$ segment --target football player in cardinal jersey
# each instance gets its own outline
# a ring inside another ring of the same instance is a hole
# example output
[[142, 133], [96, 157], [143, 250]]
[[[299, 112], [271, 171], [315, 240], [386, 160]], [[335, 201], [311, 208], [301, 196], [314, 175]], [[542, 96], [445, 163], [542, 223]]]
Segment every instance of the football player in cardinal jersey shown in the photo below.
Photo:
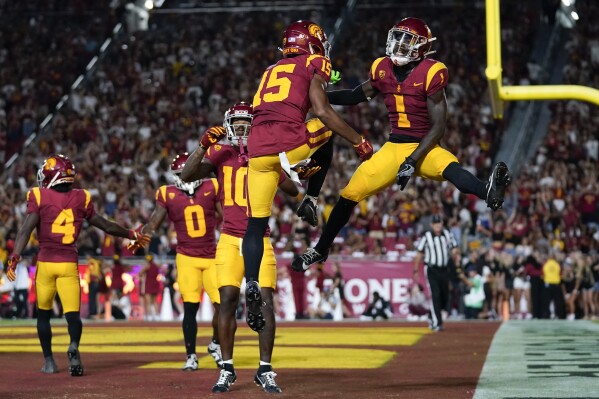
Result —
[[316, 246], [293, 260], [293, 270], [304, 272], [311, 264], [326, 260], [330, 246], [340, 230], [347, 223], [355, 206], [359, 201], [383, 190], [396, 181], [402, 191], [413, 175], [440, 181], [448, 180], [464, 193], [472, 193], [485, 200], [489, 208], [496, 210], [502, 206], [505, 190], [511, 180], [507, 165], [501, 161], [496, 164], [488, 181], [483, 182], [462, 167], [454, 155], [440, 146], [440, 141], [444, 134], [447, 115], [447, 106], [445, 90], [448, 80], [448, 71], [443, 63], [429, 58], [432, 43], [435, 39], [424, 21], [414, 18], [405, 18], [389, 30], [385, 57], [378, 58], [372, 64], [368, 80], [353, 89], [328, 92], [329, 103], [339, 105], [353, 105], [367, 101], [382, 92], [387, 108], [391, 130], [388, 142], [369, 160], [360, 165], [345, 188], [341, 192], [340, 198], [330, 215], [329, 220]]
[[[332, 143], [327, 143], [333, 131], [351, 143], [362, 161], [371, 158], [373, 150], [371, 144], [362, 137], [335, 112], [327, 99], [326, 88], [331, 76], [330, 45], [321, 27], [310, 21], [304, 20], [291, 23], [283, 33], [282, 59], [266, 69], [253, 100], [254, 114], [252, 133], [248, 139], [249, 164], [248, 169], [248, 206], [249, 220], [242, 247], [245, 264], [247, 316], [248, 325], [253, 329], [264, 322], [260, 316], [261, 299], [259, 285], [257, 281], [264, 249], [262, 240], [268, 223], [280, 173], [283, 169], [293, 176], [290, 166], [312, 157], [316, 158], [321, 170], [309, 179], [305, 200], [300, 204], [297, 214], [316, 226], [316, 201], [328, 170], [333, 150]], [[305, 118], [310, 109], [318, 117], [305, 125]]]
[[51, 346], [52, 336], [50, 321], [54, 299], [57, 292], [60, 297], [68, 327], [70, 342], [67, 352], [69, 363], [69, 372], [71, 376], [82, 376], [84, 370], [78, 349], [82, 331], [82, 323], [80, 317], [80, 280], [78, 268], [78, 255], [76, 243], [84, 220], [111, 235], [135, 240], [139, 246], [144, 247], [149, 243], [150, 237], [140, 234], [138, 230], [129, 230], [96, 214], [89, 190], [73, 189], [76, 173], [75, 167], [68, 157], [58, 154], [47, 157], [37, 175], [39, 187], [30, 189], [27, 195], [27, 206], [26, 217], [22, 226], [17, 233], [13, 252], [8, 259], [8, 277], [12, 282], [16, 278], [15, 271], [23, 250], [30, 238], [32, 232], [36, 227], [39, 240], [39, 251], [35, 281], [38, 312], [37, 323], [37, 330], [45, 361], [41, 371], [45, 373], [58, 373], [58, 368], [54, 359]]
[[161, 186], [156, 193], [156, 206], [147, 224], [140, 229], [144, 234], [153, 235], [167, 216], [174, 225], [177, 238], [176, 259], [177, 281], [184, 303], [184, 314], [182, 324], [187, 359], [182, 371], [194, 371], [198, 369], [198, 361], [196, 353], [197, 322], [196, 317], [201, 301], [202, 287], [205, 290], [214, 306], [215, 312], [213, 318], [213, 337], [208, 347], [208, 351], [220, 368], [222, 364], [217, 325], [220, 299], [216, 279], [215, 255], [216, 249], [215, 229], [217, 225], [217, 216], [223, 214], [217, 201], [218, 185], [217, 179], [196, 180], [189, 183], [184, 182], [178, 177], [189, 157], [187, 153], [176, 155], [170, 166], [175, 185]]
[[[190, 158], [181, 175], [184, 180], [198, 179], [212, 172], [216, 173], [221, 188], [219, 196], [223, 209], [223, 225], [217, 248], [216, 260], [217, 268], [217, 280], [220, 293], [221, 303], [219, 318], [219, 335], [223, 359], [223, 364], [218, 381], [213, 388], [213, 392], [227, 392], [236, 378], [233, 362], [234, 335], [237, 327], [235, 314], [239, 302], [240, 290], [244, 274], [244, 260], [241, 250], [242, 242], [247, 226], [247, 210], [248, 202], [246, 193], [247, 185], [248, 161], [246, 146], [253, 116], [252, 105], [242, 102], [230, 108], [225, 114], [224, 127], [209, 128], [202, 138], [202, 144]], [[256, 326], [259, 331], [260, 363], [254, 382], [261, 385], [266, 392], [281, 392], [275, 381], [275, 374], [270, 363], [274, 344], [275, 330], [275, 322], [273, 296], [276, 285], [276, 260], [267, 229], [262, 236], [264, 249], [258, 281], [261, 287], [261, 296], [265, 303], [263, 310], [266, 323]], [[279, 172], [278, 185], [285, 192], [293, 196], [298, 195], [298, 190], [294, 183], [283, 173]], [[314, 169], [308, 172], [300, 171], [300, 178], [306, 178]], [[228, 142], [225, 146], [217, 143], [226, 136]]]

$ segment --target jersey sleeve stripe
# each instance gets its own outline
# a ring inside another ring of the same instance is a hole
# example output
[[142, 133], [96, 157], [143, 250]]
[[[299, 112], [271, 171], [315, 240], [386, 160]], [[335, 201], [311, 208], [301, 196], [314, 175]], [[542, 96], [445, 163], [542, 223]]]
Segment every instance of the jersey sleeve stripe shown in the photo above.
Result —
[[382, 61], [387, 57], [380, 57], [373, 62], [371, 69], [371, 80], [377, 79], [376, 78], [376, 70], [381, 61]]
[[166, 196], [167, 186], [161, 186], [160, 189], [160, 193], [162, 197], [163, 202], [166, 203]]
[[218, 193], [219, 186], [218, 181], [216, 178], [211, 178], [211, 180], [214, 186], [215, 191], [215, 195], [219, 194]]
[[41, 203], [41, 193], [39, 187], [35, 187], [33, 188], [32, 188], [28, 194], [27, 200], [28, 198], [29, 200], [29, 193], [33, 193], [37, 204], [39, 207]]
[[88, 190], [84, 190], [85, 196], [85, 207], [86, 209], [89, 205], [91, 200], [91, 195], [89, 191]]
[[309, 56], [306, 61], [306, 69], [309, 66], [312, 60], [317, 58], [320, 57], [322, 58], [322, 56], [318, 54], [313, 54]]
[[427, 77], [426, 86], [425, 90], [428, 91], [429, 86], [436, 73], [444, 69], [447, 69], [445, 65], [441, 62], [437, 62], [428, 70]]

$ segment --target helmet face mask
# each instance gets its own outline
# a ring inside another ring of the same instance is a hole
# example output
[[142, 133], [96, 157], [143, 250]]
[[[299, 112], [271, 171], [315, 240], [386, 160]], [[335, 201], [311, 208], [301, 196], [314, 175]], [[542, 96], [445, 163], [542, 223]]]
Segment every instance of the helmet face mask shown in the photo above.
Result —
[[75, 167], [69, 158], [61, 154], [56, 154], [47, 158], [37, 172], [37, 179], [39, 187], [44, 188], [49, 188], [61, 184], [70, 184], [74, 183], [76, 172]]
[[391, 28], [388, 33], [386, 51], [386, 55], [391, 58], [394, 64], [398, 66], [406, 65], [411, 62], [418, 61], [435, 52], [430, 50], [432, 41], [437, 40], [432, 35], [429, 28], [424, 21], [414, 18], [406, 18]]
[[170, 170], [173, 176], [175, 187], [184, 192], [188, 193], [188, 195], [193, 195], [201, 183], [201, 179], [188, 183], [183, 181], [179, 176], [189, 157], [189, 155], [186, 151], [185, 153], [177, 155], [173, 160], [170, 166]]
[[247, 146], [247, 139], [250, 133], [252, 120], [253, 120], [253, 108], [249, 103], [242, 102], [235, 105], [225, 112], [225, 115], [223, 125], [227, 134], [227, 138], [232, 145], [237, 146]]

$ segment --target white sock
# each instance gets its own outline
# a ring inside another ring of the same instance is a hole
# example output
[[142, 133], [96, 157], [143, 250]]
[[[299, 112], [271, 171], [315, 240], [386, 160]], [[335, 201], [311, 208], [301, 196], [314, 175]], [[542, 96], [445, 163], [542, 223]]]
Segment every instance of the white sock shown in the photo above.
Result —
[[231, 359], [227, 360], [223, 360], [223, 364], [229, 364], [233, 365], [233, 360]]
[[271, 363], [266, 362], [262, 361], [260, 361], [259, 366], [271, 366]]

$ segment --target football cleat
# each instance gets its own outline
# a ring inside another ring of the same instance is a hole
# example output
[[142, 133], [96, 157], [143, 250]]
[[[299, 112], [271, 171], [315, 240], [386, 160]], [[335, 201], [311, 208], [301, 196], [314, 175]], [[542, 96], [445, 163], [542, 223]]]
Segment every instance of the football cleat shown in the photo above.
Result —
[[494, 211], [500, 208], [503, 204], [504, 200], [505, 190], [511, 182], [511, 176], [507, 166], [504, 162], [498, 162], [494, 167], [485, 188], [486, 194], [486, 205]]
[[210, 342], [207, 348], [207, 350], [208, 354], [212, 356], [216, 363], [217, 367], [222, 368], [223, 366], [223, 361], [222, 356], [221, 349], [220, 345], [213, 342]]
[[254, 381], [257, 385], [262, 387], [265, 392], [270, 393], [281, 393], [282, 391], [275, 381], [276, 373], [271, 370], [263, 372], [258, 371], [255, 376]]
[[70, 375], [75, 377], [83, 375], [84, 369], [80, 358], [80, 354], [77, 348], [71, 345], [68, 349], [67, 354], [69, 362], [69, 371]]
[[216, 393], [223, 392], [229, 392], [231, 385], [233, 385], [236, 380], [236, 375], [234, 371], [228, 371], [223, 368], [220, 371], [219, 379], [218, 379], [216, 384], [212, 387], [212, 392]]
[[310, 224], [311, 226], [316, 227], [318, 224], [317, 206], [312, 200], [305, 196], [303, 200], [300, 204], [295, 214], [300, 217], [304, 221]]
[[43, 373], [50, 374], [58, 373], [58, 367], [52, 356], [50, 356], [45, 358], [45, 362], [41, 369], [42, 374]]
[[260, 287], [257, 281], [249, 281], [246, 285], [246, 321], [249, 327], [254, 331], [259, 332], [263, 330], [265, 326], [265, 320], [261, 310], [263, 304]]
[[309, 269], [312, 264], [320, 262], [324, 262], [328, 257], [328, 251], [321, 254], [316, 249], [310, 248], [303, 254], [295, 257], [292, 263], [292, 270], [299, 272], [303, 272]]
[[196, 371], [198, 368], [198, 360], [196, 354], [191, 354], [187, 356], [187, 359], [185, 364], [182, 369], [184, 371]]

